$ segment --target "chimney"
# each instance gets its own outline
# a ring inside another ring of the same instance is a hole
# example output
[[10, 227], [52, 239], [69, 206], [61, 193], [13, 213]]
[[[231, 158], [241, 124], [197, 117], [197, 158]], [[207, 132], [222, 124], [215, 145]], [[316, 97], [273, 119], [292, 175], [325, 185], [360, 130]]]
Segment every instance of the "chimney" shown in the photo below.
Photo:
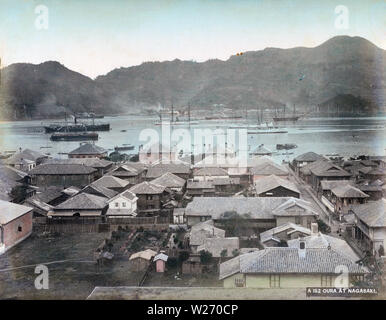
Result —
[[311, 226], [311, 235], [317, 235], [318, 233], [318, 224], [316, 223], [312, 223]]
[[300, 239], [299, 242], [299, 246], [298, 250], [299, 258], [303, 259], [304, 257], [305, 259], [306, 253], [306, 244], [304, 240]]

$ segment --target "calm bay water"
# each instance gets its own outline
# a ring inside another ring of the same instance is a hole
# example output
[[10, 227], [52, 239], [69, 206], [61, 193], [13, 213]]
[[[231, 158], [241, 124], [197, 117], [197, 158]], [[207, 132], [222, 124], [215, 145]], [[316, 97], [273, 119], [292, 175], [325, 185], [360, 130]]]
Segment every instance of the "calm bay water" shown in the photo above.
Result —
[[[363, 154], [378, 155], [385, 155], [386, 141], [386, 117], [379, 117], [375, 118], [336, 118], [302, 119], [295, 123], [284, 123], [279, 125], [289, 133], [248, 135], [248, 148], [252, 151], [261, 143], [276, 153], [276, 144], [291, 143], [297, 144], [298, 148], [288, 151], [294, 154], [283, 156], [283, 151], [278, 151], [273, 157], [279, 161], [285, 158], [290, 159], [305, 152], [312, 151], [323, 154], [337, 153], [344, 156], [350, 156]], [[42, 126], [55, 121], [45, 121], [28, 121], [6, 122], [0, 123], [0, 152], [15, 151], [21, 148], [28, 148], [49, 154], [54, 157], [63, 158], [68, 156], [58, 153], [67, 153], [79, 146], [79, 142], [56, 142], [50, 141], [50, 135], [41, 131]], [[109, 122], [111, 126], [110, 132], [99, 132], [99, 139], [96, 144], [112, 151], [115, 146], [121, 146], [125, 144], [132, 144], [136, 147], [133, 153], [138, 152], [138, 146], [146, 142], [139, 140], [140, 132], [145, 129], [153, 129], [160, 132], [162, 127], [154, 125], [158, 119], [154, 117], [128, 116], [120, 116], [118, 117], [106, 117], [95, 122]], [[246, 124], [245, 120], [213, 121], [203, 121], [190, 127], [192, 134], [195, 129], [221, 129], [225, 130], [231, 126], [242, 126]], [[189, 129], [189, 126], [179, 125], [172, 129]], [[251, 119], [249, 125], [257, 124]]]

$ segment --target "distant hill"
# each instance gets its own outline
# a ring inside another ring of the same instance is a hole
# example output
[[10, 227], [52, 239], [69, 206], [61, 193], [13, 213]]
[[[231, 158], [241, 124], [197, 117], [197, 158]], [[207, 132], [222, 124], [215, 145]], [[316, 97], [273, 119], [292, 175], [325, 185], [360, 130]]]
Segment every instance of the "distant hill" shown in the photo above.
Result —
[[232, 108], [261, 106], [267, 108], [296, 103], [297, 108], [307, 111], [310, 106], [324, 104], [333, 99], [339, 99], [343, 96], [352, 96], [347, 101], [363, 107], [364, 112], [372, 112], [385, 105], [385, 50], [379, 48], [365, 39], [359, 37], [337, 36], [314, 48], [299, 47], [290, 49], [267, 48], [260, 51], [254, 51], [232, 56], [226, 61], [210, 60], [200, 63], [176, 60], [163, 62], [148, 62], [132, 67], [115, 69], [103, 76], [99, 76], [94, 80], [73, 72], [56, 62], [47, 62], [39, 65], [23, 64], [14, 64], [2, 70], [2, 93], [7, 93], [2, 102], [8, 106], [3, 113], [12, 116], [12, 110], [29, 115], [40, 114], [64, 106], [71, 110], [103, 112], [107, 113], [124, 111], [138, 112], [145, 107], [168, 106], [172, 103], [179, 108], [190, 103], [193, 108], [210, 108], [215, 104], [222, 104]]
[[1, 70], [1, 94], [0, 101], [2, 108], [1, 116], [5, 118], [17, 119], [55, 116], [59, 114], [79, 112], [94, 110], [97, 112], [102, 112], [104, 107], [109, 103], [106, 99], [106, 91], [93, 80], [79, 73], [70, 70], [59, 63], [54, 61], [49, 61], [37, 65], [22, 63], [13, 64]]

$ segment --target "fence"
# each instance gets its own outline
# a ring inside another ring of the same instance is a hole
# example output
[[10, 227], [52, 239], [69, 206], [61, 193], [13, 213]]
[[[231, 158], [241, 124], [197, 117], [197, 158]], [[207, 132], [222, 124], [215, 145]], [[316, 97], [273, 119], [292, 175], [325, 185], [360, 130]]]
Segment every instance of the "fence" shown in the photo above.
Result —
[[57, 219], [42, 219], [34, 221], [34, 232], [48, 232], [71, 233], [85, 233], [106, 232], [116, 230], [119, 226], [123, 227], [130, 226], [137, 228], [142, 226], [146, 229], [163, 229], [168, 228], [168, 226], [171, 222], [171, 217], [164, 217], [157, 216], [153, 217], [141, 217], [119, 218], [108, 218], [105, 222], [99, 217], [85, 218], [81, 217], [75, 218], [73, 217]]

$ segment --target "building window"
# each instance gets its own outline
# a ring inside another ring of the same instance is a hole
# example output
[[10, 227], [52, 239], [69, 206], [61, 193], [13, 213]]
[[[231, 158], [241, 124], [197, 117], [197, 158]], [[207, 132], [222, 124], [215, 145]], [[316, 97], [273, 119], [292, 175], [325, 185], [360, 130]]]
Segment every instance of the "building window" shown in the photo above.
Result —
[[321, 286], [324, 287], [333, 287], [333, 277], [328, 275], [322, 275], [321, 278]]
[[18, 232], [22, 232], [22, 227], [20, 226], [18, 226]]
[[280, 288], [280, 275], [270, 275], [270, 287], [273, 288]]
[[235, 278], [234, 281], [236, 287], [244, 287], [244, 279], [242, 278]]
[[295, 216], [295, 224], [301, 224], [301, 217], [297, 216]]
[[126, 202], [122, 202], [122, 207], [126, 207]]
[[115, 207], [119, 207], [119, 203], [117, 202], [115, 202]]
[[151, 195], [147, 195], [146, 199], [149, 200], [153, 200], [153, 196]]

